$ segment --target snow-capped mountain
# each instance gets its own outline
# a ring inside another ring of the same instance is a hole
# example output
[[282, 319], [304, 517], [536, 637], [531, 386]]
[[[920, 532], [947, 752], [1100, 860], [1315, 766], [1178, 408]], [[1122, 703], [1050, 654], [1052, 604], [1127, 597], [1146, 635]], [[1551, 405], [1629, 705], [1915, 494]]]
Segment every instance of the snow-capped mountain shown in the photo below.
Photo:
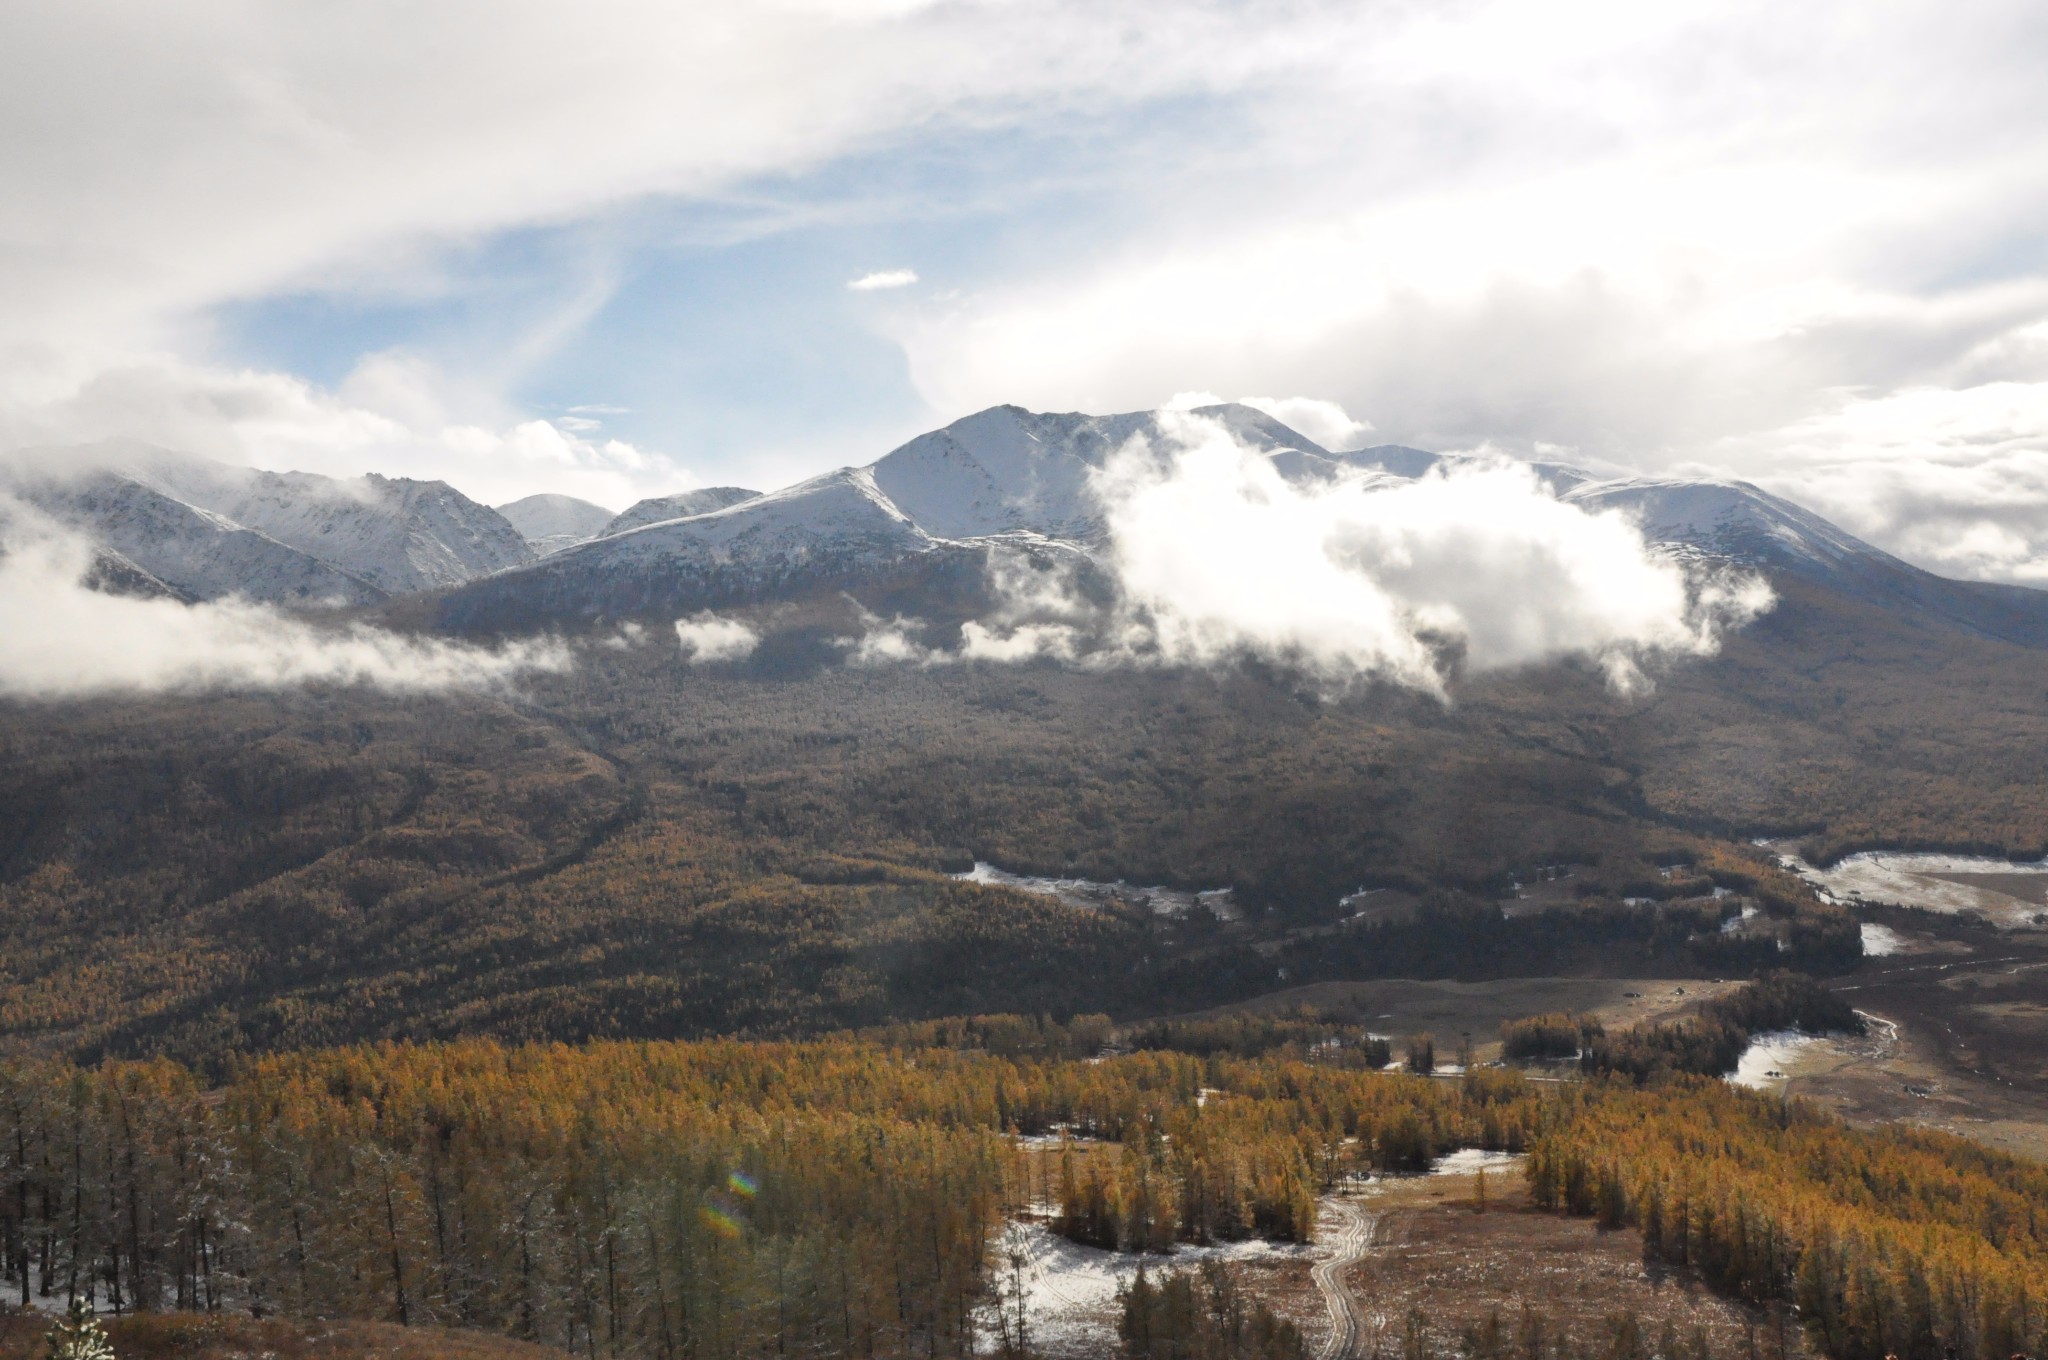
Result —
[[[1099, 549], [1104, 529], [1089, 477], [1133, 437], [1164, 435], [1171, 418], [1157, 411], [1113, 415], [1041, 414], [1006, 405], [982, 411], [912, 440], [864, 468], [849, 468], [703, 513], [674, 515], [693, 506], [681, 496], [642, 503], [612, 522], [605, 536], [453, 592], [442, 601], [442, 619], [456, 628], [518, 628], [546, 620], [680, 611], [842, 589], [916, 609], [920, 590], [960, 598], [960, 581], [999, 548], [1049, 560]], [[1746, 483], [1601, 476], [1562, 464], [1529, 465], [1554, 494], [1591, 509], [1620, 510], [1642, 525], [1650, 539], [1685, 554], [1823, 582], [1834, 591], [1889, 607], [1934, 611], [1948, 622], [2019, 641], [2048, 643], [2048, 594], [1937, 578], [1857, 539], [1818, 516]], [[1317, 479], [1363, 471], [1390, 478], [1414, 478], [1475, 461], [1396, 445], [1332, 452], [1260, 411], [1231, 403], [1198, 411], [1265, 455], [1291, 480]]]
[[97, 547], [93, 583], [117, 587], [125, 593], [156, 594], [152, 580], [186, 600], [210, 600], [233, 594], [273, 603], [362, 605], [385, 600], [387, 591], [330, 563], [216, 513], [174, 498], [134, 478], [108, 471], [61, 478], [28, 477], [11, 480], [10, 491], [58, 522], [85, 533]]
[[504, 517], [440, 482], [376, 476], [345, 480], [300, 473], [275, 473], [193, 459], [135, 443], [21, 450], [0, 463], [0, 485], [190, 599], [210, 599], [233, 593], [271, 602], [369, 604], [403, 593], [458, 585], [491, 572], [532, 563], [536, 554]]
[[1791, 580], [1820, 585], [1831, 592], [1919, 619], [2030, 646], [2048, 646], [2048, 593], [2023, 587], [1943, 578], [1895, 557], [1796, 504], [1742, 481], [1627, 478], [1587, 481], [1563, 492], [1563, 498], [1591, 509], [1616, 508], [1631, 514], [1651, 541], [1706, 558], [1761, 570], [1783, 588]]
[[[1033, 413], [1013, 405], [982, 411], [900, 446], [870, 467], [876, 486], [921, 527], [937, 537], [964, 539], [1020, 531], [1087, 541], [1101, 533], [1100, 510], [1089, 490], [1089, 475], [1134, 437], [1162, 435], [1162, 412], [1142, 412], [1105, 416]], [[1329, 452], [1264, 413], [1235, 404], [1203, 408], [1196, 413], [1221, 422], [1244, 444], [1277, 455], [1329, 463]]]
[[157, 489], [313, 555], [394, 595], [457, 585], [489, 573], [533, 562], [535, 554], [517, 530], [496, 511], [470, 499], [443, 482], [369, 475], [348, 481], [303, 473], [275, 473], [202, 461], [159, 456], [132, 462], [132, 475]]
[[942, 546], [877, 489], [872, 470], [849, 468], [815, 477], [785, 489], [694, 517], [661, 521], [571, 547], [531, 567], [482, 581], [449, 597], [443, 615], [463, 627], [507, 627], [530, 618], [613, 616], [695, 603], [722, 603], [768, 597], [794, 586], [831, 582], [851, 583]]
[[[639, 502], [619, 516], [566, 496], [535, 496], [492, 511], [441, 483], [369, 476], [355, 481], [227, 467], [135, 447], [53, 452], [8, 464], [15, 494], [90, 535], [100, 550], [107, 585], [205, 600], [234, 592], [277, 602], [369, 604], [396, 594], [442, 589], [441, 619], [459, 629], [517, 629], [556, 620], [662, 614], [848, 589], [891, 609], [917, 610], [938, 599], [968, 602], [996, 551], [1069, 567], [1092, 560], [1107, 532], [1089, 479], [1134, 437], [1165, 437], [1176, 418], [1156, 411], [1097, 416], [999, 406], [913, 439], [866, 467], [841, 469], [765, 495], [739, 488], [707, 488]], [[1797, 505], [1743, 482], [1602, 476], [1561, 464], [1529, 465], [1553, 492], [1575, 505], [1629, 515], [1651, 540], [1690, 557], [1760, 569], [1782, 584], [1802, 579], [1853, 599], [2030, 645], [2048, 645], [2048, 593], [1945, 579], [1906, 564]], [[1398, 480], [1454, 470], [1472, 458], [1391, 445], [1334, 452], [1250, 407], [1223, 404], [1194, 413], [1220, 423], [1294, 481], [1364, 473]]]
[[735, 487], [709, 487], [641, 500], [607, 521], [594, 536], [612, 536], [651, 524], [712, 513], [758, 497], [761, 493], [750, 489]]
[[[901, 587], [915, 597], [914, 577], [957, 597], [963, 576], [978, 572], [992, 549], [1050, 561], [1100, 544], [1105, 526], [1088, 481], [1113, 453], [1137, 436], [1165, 437], [1172, 417], [1153, 411], [1104, 416], [1034, 412], [1006, 405], [979, 412], [909, 442], [864, 468], [848, 468], [712, 511], [618, 531], [630, 517], [687, 507], [679, 497], [643, 503], [616, 519], [604, 537], [560, 553], [535, 567], [503, 574], [451, 594], [443, 605], [443, 619], [459, 628], [510, 628], [543, 618], [605, 616], [731, 603], [826, 588]], [[1228, 428], [1244, 444], [1266, 452], [1287, 475], [1328, 476], [1343, 470], [1344, 461], [1261, 411], [1230, 403], [1195, 412]]]
[[530, 496], [495, 508], [522, 536], [537, 555], [544, 556], [598, 536], [615, 517], [614, 512], [596, 504], [566, 495], [544, 493]]
[[[1135, 435], [1163, 435], [1166, 419], [1159, 411], [1117, 415], [1041, 414], [1006, 405], [983, 411], [911, 441], [866, 467], [841, 469], [766, 495], [752, 495], [718, 510], [617, 531], [630, 516], [681, 505], [682, 497], [642, 504], [620, 516], [603, 537], [454, 593], [444, 602], [443, 618], [456, 627], [505, 628], [539, 618], [608, 616], [762, 598], [820, 588], [851, 587], [920, 570], [953, 581], [997, 544], [1028, 556], [1100, 540], [1100, 511], [1088, 490], [1089, 475]], [[1260, 411], [1228, 404], [1198, 412], [1227, 426], [1241, 440], [1274, 456], [1310, 459], [1323, 472], [1338, 466], [1329, 452]]]

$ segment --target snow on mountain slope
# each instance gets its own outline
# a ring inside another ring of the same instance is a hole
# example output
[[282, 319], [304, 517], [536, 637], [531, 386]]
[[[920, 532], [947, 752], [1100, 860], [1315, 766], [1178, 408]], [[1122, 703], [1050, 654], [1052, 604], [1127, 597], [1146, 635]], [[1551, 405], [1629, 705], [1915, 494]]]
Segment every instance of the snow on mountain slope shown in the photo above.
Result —
[[1930, 573], [1857, 538], [1803, 507], [1743, 482], [1630, 478], [1586, 483], [1567, 492], [1565, 498], [1589, 508], [1618, 507], [1634, 515], [1652, 541], [1683, 551], [1762, 570], [1782, 587], [1794, 579], [1819, 586], [1830, 594], [1873, 604], [1922, 626], [1959, 629], [2029, 647], [2048, 647], [2048, 592], [1994, 583], [1955, 580]]
[[140, 462], [135, 474], [158, 489], [311, 554], [392, 594], [453, 586], [493, 572], [533, 562], [535, 554], [517, 530], [497, 512], [468, 498], [443, 482], [371, 475], [347, 481], [302, 473], [274, 473], [195, 460], [159, 456]]
[[[1135, 435], [1160, 436], [1162, 413], [1139, 412], [1097, 417], [1075, 413], [1037, 414], [1011, 405], [982, 411], [906, 443], [872, 465], [875, 483], [928, 533], [945, 538], [970, 538], [1023, 530], [1064, 538], [1089, 539], [1101, 533], [1100, 510], [1089, 490], [1089, 475]], [[1252, 447], [1280, 455], [1328, 459], [1327, 451], [1263, 413], [1234, 403], [1202, 408], [1196, 413], [1218, 421]]]
[[641, 500], [610, 519], [593, 536], [611, 536], [650, 524], [708, 514], [758, 497], [761, 493], [750, 489], [735, 487], [710, 487]]
[[614, 512], [596, 504], [565, 495], [543, 493], [530, 496], [495, 508], [514, 527], [538, 555], [544, 556], [598, 536], [615, 517]]
[[[612, 522], [605, 536], [452, 592], [441, 614], [452, 627], [513, 628], [562, 617], [595, 618], [756, 602], [826, 589], [854, 590], [910, 612], [969, 597], [966, 581], [1001, 544], [1027, 555], [1065, 554], [1091, 560], [1106, 531], [1089, 480], [1133, 436], [1165, 436], [1174, 417], [1159, 411], [1113, 415], [1041, 414], [1006, 405], [979, 412], [903, 444], [867, 468], [848, 468], [705, 513], [672, 516], [698, 503], [679, 496], [642, 503]], [[1781, 581], [1791, 573], [1834, 593], [2032, 646], [2048, 645], [2048, 593], [1937, 578], [1862, 542], [1820, 517], [1746, 483], [1646, 478], [1603, 479], [1563, 463], [1528, 464], [1553, 494], [1590, 510], [1617, 509], [1637, 520], [1651, 540], [1680, 553], [1761, 570]], [[1260, 411], [1232, 403], [1195, 412], [1223, 424], [1292, 480], [1317, 480], [1347, 473], [1402, 480], [1479, 463], [1479, 455], [1437, 454], [1393, 444], [1332, 453]], [[664, 517], [615, 533], [637, 515]]]
[[[208, 600], [236, 594], [270, 603], [364, 605], [385, 599], [388, 592], [317, 557], [118, 473], [99, 472], [61, 479], [33, 479], [15, 483], [14, 493], [51, 517], [88, 535], [104, 551], [94, 566], [111, 586], [153, 594], [148, 577], [190, 600]], [[144, 577], [131, 576], [125, 567], [138, 569]]]
[[1856, 561], [1897, 560], [1797, 505], [1743, 482], [1634, 478], [1585, 482], [1565, 492], [1562, 498], [1589, 509], [1620, 509], [1630, 514], [1654, 542], [1688, 545], [1727, 559], [1760, 566], [1785, 565], [1838, 568]]
[[[866, 468], [847, 468], [713, 511], [615, 532], [628, 518], [682, 504], [680, 496], [632, 508], [603, 537], [553, 555], [542, 563], [458, 590], [443, 604], [443, 618], [456, 627], [503, 627], [520, 618], [616, 615], [644, 609], [682, 609], [828, 586], [848, 587], [921, 570], [956, 591], [963, 563], [981, 563], [998, 538], [1026, 556], [1100, 538], [1100, 512], [1089, 490], [1089, 475], [1135, 435], [1162, 435], [1167, 421], [1159, 411], [1117, 415], [1037, 414], [1010, 405], [983, 411], [911, 441]], [[1297, 456], [1331, 463], [1327, 451], [1260, 411], [1232, 404], [1199, 411], [1275, 457]]]
[[848, 468], [818, 476], [784, 489], [690, 518], [664, 521], [604, 537], [573, 551], [575, 558], [623, 562], [650, 555], [667, 557], [680, 552], [707, 562], [799, 560], [820, 551], [896, 554], [929, 548], [932, 539], [880, 490], [870, 469]]
[[716, 602], [765, 598], [786, 589], [850, 583], [932, 551], [939, 542], [914, 523], [878, 489], [870, 469], [846, 468], [706, 514], [658, 522], [576, 545], [523, 570], [504, 573], [453, 592], [443, 604], [442, 619], [455, 627], [505, 627], [540, 618], [617, 616], [650, 609], [681, 610]]

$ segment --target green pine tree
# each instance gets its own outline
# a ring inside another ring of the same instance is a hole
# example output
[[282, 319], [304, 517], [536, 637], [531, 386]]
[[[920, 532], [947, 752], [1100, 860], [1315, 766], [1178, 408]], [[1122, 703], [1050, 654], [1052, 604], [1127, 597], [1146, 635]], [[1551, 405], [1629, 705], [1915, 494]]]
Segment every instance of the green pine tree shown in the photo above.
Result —
[[46, 1336], [49, 1360], [116, 1360], [115, 1353], [84, 1295], [73, 1293], [66, 1317], [55, 1325]]

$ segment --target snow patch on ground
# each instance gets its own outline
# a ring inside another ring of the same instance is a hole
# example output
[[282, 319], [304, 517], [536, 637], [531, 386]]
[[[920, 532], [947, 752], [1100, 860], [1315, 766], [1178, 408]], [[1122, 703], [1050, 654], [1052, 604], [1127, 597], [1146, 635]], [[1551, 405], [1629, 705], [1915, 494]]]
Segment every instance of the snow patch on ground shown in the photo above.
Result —
[[[1313, 1259], [1318, 1252], [1314, 1247], [1254, 1240], [1207, 1247], [1183, 1246], [1168, 1256], [1119, 1253], [1072, 1243], [1037, 1222], [1014, 1222], [1007, 1225], [997, 1244], [996, 1259], [1005, 1308], [1013, 1310], [1021, 1297], [1029, 1342], [1033, 1350], [1061, 1354], [1110, 1354], [1116, 1349], [1117, 1291], [1133, 1282], [1141, 1268], [1151, 1275], [1190, 1268], [1208, 1260], [1228, 1261]], [[992, 1317], [983, 1328], [984, 1335], [996, 1334]]]
[[1737, 1070], [1726, 1079], [1733, 1084], [1755, 1090], [1768, 1091], [1782, 1090], [1794, 1065], [1804, 1052], [1827, 1042], [1826, 1038], [1792, 1031], [1774, 1031], [1755, 1036], [1739, 1060]]
[[1895, 955], [1905, 951], [1906, 939], [1893, 930], [1882, 925], [1867, 922], [1860, 925], [1862, 951], [1865, 956], [1876, 957]]
[[1122, 880], [1106, 883], [1078, 878], [1047, 878], [1009, 873], [978, 860], [970, 871], [953, 875], [956, 880], [1003, 887], [1053, 897], [1072, 907], [1097, 910], [1119, 905], [1141, 905], [1160, 917], [1178, 917], [1192, 910], [1198, 903], [1208, 908], [1221, 921], [1234, 921], [1242, 918], [1233, 904], [1231, 888], [1189, 891], [1158, 886], [1133, 886]]
[[1524, 1154], [1478, 1149], [1461, 1149], [1438, 1158], [1432, 1163], [1430, 1175], [1472, 1174], [1483, 1169], [1490, 1172], [1506, 1169], [1521, 1164]]
[[1872, 851], [1848, 856], [1827, 869], [1818, 869], [1801, 858], [1788, 842], [1774, 843], [1784, 867], [1802, 876], [1827, 900], [1845, 903], [1859, 901], [1884, 902], [1951, 914], [1979, 912], [1998, 925], [2012, 927], [2030, 923], [2043, 908], [1985, 884], [1950, 881], [1949, 875], [2048, 876], [2048, 861], [2014, 862], [1995, 857]]
[[1745, 904], [1738, 915], [1728, 918], [1721, 923], [1720, 932], [1725, 935], [1733, 935], [1741, 932], [1747, 922], [1759, 915], [1759, 909], [1752, 905]]

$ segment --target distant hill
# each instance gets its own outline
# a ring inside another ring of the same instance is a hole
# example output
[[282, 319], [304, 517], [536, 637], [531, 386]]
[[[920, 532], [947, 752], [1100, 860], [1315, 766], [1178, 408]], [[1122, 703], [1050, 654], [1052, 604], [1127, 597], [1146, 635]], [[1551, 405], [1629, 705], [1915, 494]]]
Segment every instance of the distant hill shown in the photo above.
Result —
[[651, 524], [712, 513], [757, 497], [760, 492], [740, 487], [710, 487], [641, 500], [608, 521], [599, 531], [602, 536], [616, 535]]
[[614, 518], [614, 512], [596, 504], [565, 495], [544, 493], [526, 497], [497, 507], [498, 512], [523, 536], [535, 552], [543, 556], [597, 536]]

